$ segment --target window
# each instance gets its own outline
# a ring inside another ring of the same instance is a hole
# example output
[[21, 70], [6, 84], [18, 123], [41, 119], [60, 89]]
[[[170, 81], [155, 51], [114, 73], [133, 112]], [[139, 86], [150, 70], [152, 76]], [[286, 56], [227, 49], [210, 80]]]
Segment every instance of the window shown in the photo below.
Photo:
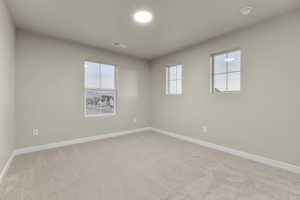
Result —
[[213, 92], [236, 92], [240, 91], [240, 74], [241, 56], [241, 52], [240, 50], [236, 50], [234, 51], [227, 52], [220, 54], [216, 54], [212, 56], [212, 86]]
[[85, 67], [85, 116], [89, 117], [90, 116], [95, 116], [110, 115], [115, 114], [116, 110], [116, 93], [115, 78], [116, 70], [114, 65], [96, 63], [87, 61], [84, 63]]
[[182, 65], [178, 65], [174, 66], [171, 66], [166, 68], [166, 94], [169, 95], [178, 95], [182, 93]]

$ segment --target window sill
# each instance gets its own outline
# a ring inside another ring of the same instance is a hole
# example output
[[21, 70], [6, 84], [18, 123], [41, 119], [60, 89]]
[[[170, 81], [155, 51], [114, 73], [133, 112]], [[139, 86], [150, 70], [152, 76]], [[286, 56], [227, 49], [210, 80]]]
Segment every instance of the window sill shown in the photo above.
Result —
[[241, 91], [225, 91], [221, 92], [217, 91], [213, 91], [212, 94], [241, 94]]
[[117, 114], [115, 113], [110, 113], [106, 114], [99, 114], [89, 115], [85, 114], [85, 118], [101, 117], [103, 117], [115, 116]]
[[182, 96], [182, 93], [178, 94], [164, 94], [167, 96]]

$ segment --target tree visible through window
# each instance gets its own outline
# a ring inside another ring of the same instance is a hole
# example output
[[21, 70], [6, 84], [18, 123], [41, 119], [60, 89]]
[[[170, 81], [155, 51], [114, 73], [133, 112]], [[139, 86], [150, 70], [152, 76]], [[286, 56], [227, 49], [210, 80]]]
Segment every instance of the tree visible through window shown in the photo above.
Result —
[[240, 91], [240, 78], [241, 52], [240, 50], [236, 50], [234, 51], [226, 52], [221, 54], [217, 54], [212, 56], [213, 61], [212, 72], [212, 80], [213, 92], [233, 92]]
[[166, 94], [169, 95], [177, 95], [182, 93], [182, 65], [178, 65], [174, 66], [171, 66], [166, 68]]
[[84, 66], [85, 64], [85, 116], [91, 116], [108, 115], [115, 114], [116, 105], [115, 101], [116, 101], [115, 73], [115, 66], [113, 65], [103, 64], [85, 61]]

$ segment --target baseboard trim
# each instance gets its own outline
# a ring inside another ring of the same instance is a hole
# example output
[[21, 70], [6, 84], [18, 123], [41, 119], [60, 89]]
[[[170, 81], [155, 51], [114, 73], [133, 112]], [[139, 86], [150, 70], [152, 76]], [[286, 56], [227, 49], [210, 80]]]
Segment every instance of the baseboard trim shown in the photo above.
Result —
[[83, 143], [99, 140], [112, 138], [116, 137], [144, 131], [151, 130], [151, 128], [150, 127], [147, 127], [143, 128], [135, 129], [123, 131], [99, 135], [88, 137], [79, 138], [71, 140], [67, 140], [55, 143], [51, 143], [43, 145], [34, 146], [17, 149], [12, 152], [8, 160], [3, 168], [0, 173], [0, 185], [3, 179], [3, 178], [7, 172], [14, 157], [18, 155], [34, 152], [51, 149], [66, 146]]
[[0, 173], [0, 184], [1, 184], [3, 179], [7, 172], [10, 166], [12, 161], [15, 156], [15, 151], [13, 151], [10, 156], [9, 158], [2, 169]]
[[214, 149], [234, 155], [254, 161], [262, 163], [270, 166], [275, 167], [295, 173], [300, 173], [300, 166], [293, 165], [285, 162], [275, 160], [261, 156], [241, 151], [226, 147], [208, 142], [193, 138], [186, 136], [180, 135], [175, 133], [160, 129], [156, 128], [149, 128], [153, 131], [166, 135], [182, 140], [201, 145], [210, 148]]
[[143, 131], [150, 130], [149, 126], [144, 128], [135, 129], [123, 131], [111, 133], [99, 135], [88, 137], [78, 138], [76, 139], [63, 141], [55, 143], [51, 143], [43, 145], [28, 147], [17, 149], [15, 151], [15, 155], [17, 155], [34, 152], [50, 149], [55, 148], [66, 146], [83, 143], [89, 142], [97, 140], [106, 139], [116, 137], [133, 133], [141, 132]]
[[300, 173], [300, 167], [295, 165], [290, 164], [285, 162], [275, 160], [261, 156], [244, 152], [230, 148], [208, 142], [186, 136], [180, 135], [175, 133], [160, 129], [151, 127], [144, 127], [146, 128], [134, 129], [130, 130], [111, 133], [100, 135], [69, 140], [59, 142], [36, 146], [22, 148], [14, 150], [11, 154], [8, 160], [3, 168], [0, 173], [0, 185], [3, 179], [3, 178], [7, 172], [14, 157], [18, 155], [23, 154], [45, 150], [55, 148], [77, 144], [89, 142], [97, 140], [106, 139], [126, 135], [133, 133], [141, 132], [149, 130], [176, 138], [182, 140], [214, 149], [244, 158], [265, 164], [271, 166], [279, 168], [295, 173]]

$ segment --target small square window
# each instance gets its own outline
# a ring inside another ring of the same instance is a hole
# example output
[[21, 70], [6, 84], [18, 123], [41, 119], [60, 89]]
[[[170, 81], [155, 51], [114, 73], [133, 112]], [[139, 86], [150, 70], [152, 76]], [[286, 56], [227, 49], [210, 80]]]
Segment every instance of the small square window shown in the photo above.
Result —
[[166, 68], [166, 94], [169, 95], [178, 95], [182, 93], [182, 65], [178, 65], [174, 66], [171, 66]]
[[241, 57], [241, 51], [239, 50], [234, 50], [236, 51], [231, 51], [220, 54], [216, 54], [212, 56], [212, 86], [213, 92], [236, 92], [240, 91], [241, 87], [240, 86]]

